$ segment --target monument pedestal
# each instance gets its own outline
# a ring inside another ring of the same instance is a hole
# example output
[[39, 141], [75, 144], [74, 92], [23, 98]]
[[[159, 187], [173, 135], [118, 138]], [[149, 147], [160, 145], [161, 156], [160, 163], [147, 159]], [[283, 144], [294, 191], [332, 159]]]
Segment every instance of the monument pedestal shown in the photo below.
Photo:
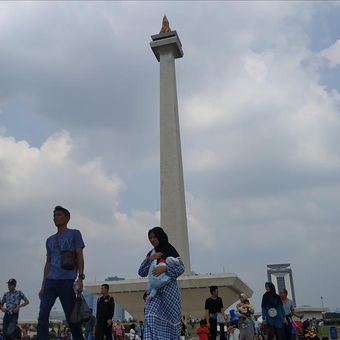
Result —
[[[185, 276], [187, 275], [180, 276], [177, 280], [181, 291], [182, 309], [182, 315], [190, 315], [196, 318], [200, 318], [204, 317], [205, 310], [204, 309], [205, 299], [209, 297], [210, 293], [208, 287], [212, 285], [218, 286], [219, 290], [219, 296], [222, 298], [225, 308], [227, 308], [238, 300], [240, 293], [244, 293], [250, 296], [254, 293], [235, 273], [224, 273], [222, 274], [204, 274]], [[86, 284], [86, 292], [95, 294], [99, 294], [100, 290], [100, 286], [104, 283], [109, 284], [110, 288], [110, 293], [114, 298], [116, 303], [120, 305], [137, 320], [144, 320], [144, 306], [143, 295], [146, 289], [147, 279], [130, 279], [119, 281], [109, 281], [92, 283]]]

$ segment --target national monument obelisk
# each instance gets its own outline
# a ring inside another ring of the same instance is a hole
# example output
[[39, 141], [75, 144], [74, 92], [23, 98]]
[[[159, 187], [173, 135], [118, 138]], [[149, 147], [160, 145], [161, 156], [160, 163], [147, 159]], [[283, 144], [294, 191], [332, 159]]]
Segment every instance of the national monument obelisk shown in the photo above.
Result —
[[186, 209], [181, 146], [179, 122], [176, 80], [175, 59], [183, 57], [183, 53], [180, 40], [176, 31], [171, 31], [166, 17], [164, 15], [162, 29], [160, 33], [151, 37], [152, 41], [150, 45], [160, 65], [160, 209], [161, 225], [167, 233], [171, 242], [172, 242], [180, 254], [185, 266], [185, 275], [191, 275]]
[[[252, 291], [235, 273], [209, 274], [199, 274], [191, 275], [185, 199], [182, 161], [176, 84], [175, 59], [183, 57], [183, 53], [180, 41], [176, 31], [171, 31], [166, 17], [164, 17], [161, 33], [152, 36], [151, 48], [160, 64], [160, 187], [161, 213], [161, 225], [166, 231], [171, 242], [175, 245], [185, 264], [185, 275], [180, 276], [177, 280], [181, 291], [182, 307], [182, 315], [190, 315], [196, 317], [202, 317], [204, 310], [204, 298], [208, 293], [208, 286], [213, 285], [219, 286], [219, 295], [222, 299], [226, 308], [236, 301], [240, 293], [245, 293], [251, 297]], [[147, 278], [138, 278], [119, 281], [110, 281], [110, 293], [114, 296], [116, 303], [121, 305], [132, 315], [139, 320], [143, 319], [144, 305], [142, 298], [147, 285]], [[99, 293], [102, 282], [86, 283], [87, 292], [95, 294]]]

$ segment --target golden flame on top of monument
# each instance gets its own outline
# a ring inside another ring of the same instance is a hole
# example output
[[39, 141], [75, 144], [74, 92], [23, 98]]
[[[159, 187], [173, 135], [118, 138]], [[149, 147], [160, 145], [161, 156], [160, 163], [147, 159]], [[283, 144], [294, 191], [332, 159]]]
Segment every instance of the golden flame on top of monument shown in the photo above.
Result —
[[169, 22], [165, 14], [162, 21], [162, 27], [160, 33], [160, 34], [163, 33], [167, 33], [171, 31], [169, 24]]

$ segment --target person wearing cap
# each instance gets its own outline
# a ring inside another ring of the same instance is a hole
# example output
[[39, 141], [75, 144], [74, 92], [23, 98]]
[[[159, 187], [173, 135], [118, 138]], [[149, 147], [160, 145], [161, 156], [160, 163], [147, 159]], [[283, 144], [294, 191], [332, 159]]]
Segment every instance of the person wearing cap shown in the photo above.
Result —
[[16, 284], [17, 284], [16, 280], [13, 278], [7, 282], [8, 286], [8, 292], [5, 293], [1, 301], [1, 311], [5, 313], [3, 319], [3, 331], [4, 339], [11, 339], [17, 330], [17, 326], [19, 313], [20, 308], [24, 307], [29, 304], [29, 301], [22, 291], [16, 289]]
[[[83, 289], [83, 280], [85, 279], [83, 249], [85, 246], [80, 231], [75, 229], [69, 229], [67, 226], [70, 219], [70, 212], [65, 208], [61, 206], [55, 206], [53, 214], [54, 223], [57, 228], [57, 233], [49, 237], [46, 241], [46, 248], [47, 252], [42, 285], [39, 295], [40, 299], [40, 309], [38, 318], [37, 335], [37, 340], [47, 340], [49, 337], [49, 320], [50, 312], [57, 298], [60, 300], [67, 321], [69, 321], [76, 300], [75, 285], [80, 293]], [[83, 340], [82, 330], [80, 324], [73, 324], [68, 322], [74, 340]]]

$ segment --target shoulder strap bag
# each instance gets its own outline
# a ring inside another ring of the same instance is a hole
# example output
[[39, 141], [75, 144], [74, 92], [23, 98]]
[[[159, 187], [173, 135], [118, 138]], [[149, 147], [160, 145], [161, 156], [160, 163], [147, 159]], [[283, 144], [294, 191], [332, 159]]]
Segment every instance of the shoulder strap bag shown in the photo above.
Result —
[[60, 239], [57, 232], [56, 236], [57, 240], [57, 246], [60, 254], [61, 268], [65, 270], [75, 270], [77, 267], [76, 255], [75, 251], [65, 250], [61, 250]]

